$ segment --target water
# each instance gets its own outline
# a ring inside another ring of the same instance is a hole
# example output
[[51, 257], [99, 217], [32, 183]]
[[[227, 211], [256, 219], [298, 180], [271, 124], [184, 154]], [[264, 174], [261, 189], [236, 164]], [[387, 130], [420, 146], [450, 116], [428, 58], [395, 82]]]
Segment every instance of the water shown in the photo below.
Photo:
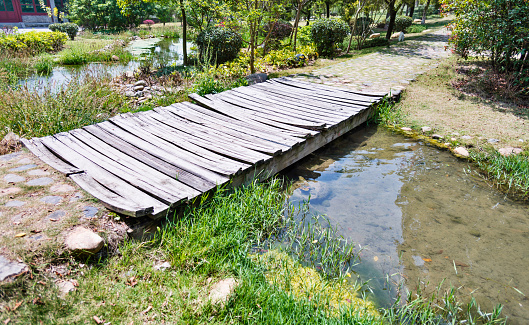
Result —
[[[73, 76], [77, 76], [82, 79], [87, 76], [95, 78], [100, 77], [116, 77], [128, 71], [133, 71], [141, 65], [141, 60], [131, 60], [128, 64], [110, 63], [90, 63], [85, 65], [71, 66], [59, 66], [55, 67], [50, 75], [44, 76], [33, 76], [20, 82], [21, 85], [27, 85], [30, 89], [41, 88], [49, 86], [57, 88], [69, 82]], [[151, 54], [154, 59], [154, 64], [161, 62], [167, 65], [175, 64], [176, 65], [183, 65], [183, 43], [182, 39], [163, 39], [154, 46], [151, 50]], [[191, 54], [194, 44], [187, 41], [187, 52]]]
[[360, 254], [362, 261], [356, 271], [374, 287], [377, 302], [383, 306], [391, 304], [398, 286], [387, 283], [386, 275], [398, 274], [388, 278], [396, 282], [402, 279], [407, 290], [415, 290], [419, 284], [429, 294], [444, 280], [445, 288], [451, 285], [457, 288], [461, 299], [466, 301], [472, 294], [484, 310], [491, 311], [494, 305], [504, 304], [503, 313], [512, 324], [527, 324], [529, 320], [529, 302], [524, 294], [529, 294], [529, 257], [527, 250], [529, 243], [529, 230], [528, 205], [514, 202], [485, 182], [471, 170], [468, 164], [460, 161], [448, 153], [376, 127], [364, 127], [346, 135], [308, 157], [284, 172], [285, 176], [295, 181], [291, 202], [296, 203], [309, 198], [311, 210], [328, 216], [333, 223], [339, 225], [342, 235], [363, 248]]

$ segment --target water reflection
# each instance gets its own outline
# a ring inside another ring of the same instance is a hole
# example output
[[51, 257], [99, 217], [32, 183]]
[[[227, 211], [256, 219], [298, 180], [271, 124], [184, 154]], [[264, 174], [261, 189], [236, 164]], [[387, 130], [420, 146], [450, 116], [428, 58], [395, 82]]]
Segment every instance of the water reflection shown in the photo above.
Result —
[[512, 202], [469, 171], [468, 164], [459, 161], [447, 153], [374, 127], [368, 127], [351, 133], [320, 150], [285, 172], [286, 176], [296, 181], [295, 188], [290, 200], [295, 203], [309, 198], [312, 211], [327, 215], [335, 224], [339, 224], [343, 235], [365, 249], [361, 252], [362, 262], [357, 270], [363, 279], [371, 278], [381, 305], [388, 305], [395, 291], [387, 291], [386, 274], [400, 273], [410, 289], [422, 281], [430, 292], [445, 278], [445, 284], [460, 287], [460, 295], [465, 296], [472, 292], [480, 304], [489, 311], [497, 303], [504, 303], [504, 312], [514, 324], [528, 323], [529, 317], [526, 297], [518, 292], [529, 293], [529, 257], [526, 252], [529, 241], [529, 224], [527, 220], [527, 205]]

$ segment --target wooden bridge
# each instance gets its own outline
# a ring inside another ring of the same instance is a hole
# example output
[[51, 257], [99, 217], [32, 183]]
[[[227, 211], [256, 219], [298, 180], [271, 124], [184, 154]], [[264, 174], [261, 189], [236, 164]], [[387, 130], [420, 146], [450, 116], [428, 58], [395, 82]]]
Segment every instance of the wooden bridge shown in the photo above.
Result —
[[264, 178], [271, 176], [366, 121], [376, 104], [386, 94], [366, 94], [322, 85], [296, 81], [289, 78], [280, 78], [251, 86], [238, 88], [218, 94], [201, 97], [195, 94], [189, 95], [197, 104], [186, 102], [157, 108], [152, 111], [119, 115], [101, 123], [50, 136], [23, 141], [26, 147], [42, 160], [67, 176], [113, 211], [133, 217], [148, 216], [154, 218], [161, 216], [169, 209], [231, 181], [233, 186], [238, 186], [257, 176]]

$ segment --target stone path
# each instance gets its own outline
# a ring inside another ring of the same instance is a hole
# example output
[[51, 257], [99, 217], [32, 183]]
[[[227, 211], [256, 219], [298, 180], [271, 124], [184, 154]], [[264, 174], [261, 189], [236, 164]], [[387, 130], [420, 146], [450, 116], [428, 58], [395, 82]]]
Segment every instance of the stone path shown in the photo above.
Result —
[[448, 41], [449, 31], [443, 27], [436, 30], [426, 31], [421, 35], [394, 45], [386, 49], [313, 71], [308, 75], [299, 75], [294, 78], [320, 83], [348, 88], [358, 91], [369, 92], [385, 92], [401, 90], [419, 75], [437, 66], [440, 59], [448, 57], [451, 53], [446, 47]]

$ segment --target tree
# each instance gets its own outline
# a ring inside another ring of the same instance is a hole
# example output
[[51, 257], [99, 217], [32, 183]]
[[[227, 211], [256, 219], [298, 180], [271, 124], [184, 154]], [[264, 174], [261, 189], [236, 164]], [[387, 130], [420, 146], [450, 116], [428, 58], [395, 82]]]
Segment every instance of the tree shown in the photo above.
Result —
[[426, 17], [429, 5], [430, 5], [430, 0], [427, 0], [426, 4], [424, 8], [423, 14], [422, 16], [421, 25], [425, 25]]
[[384, 0], [386, 3], [388, 7], [388, 13], [387, 15], [390, 20], [388, 26], [387, 30], [386, 39], [390, 39], [395, 25], [395, 21], [398, 10], [400, 9], [403, 4], [401, 3], [400, 2], [397, 6], [397, 0]]

